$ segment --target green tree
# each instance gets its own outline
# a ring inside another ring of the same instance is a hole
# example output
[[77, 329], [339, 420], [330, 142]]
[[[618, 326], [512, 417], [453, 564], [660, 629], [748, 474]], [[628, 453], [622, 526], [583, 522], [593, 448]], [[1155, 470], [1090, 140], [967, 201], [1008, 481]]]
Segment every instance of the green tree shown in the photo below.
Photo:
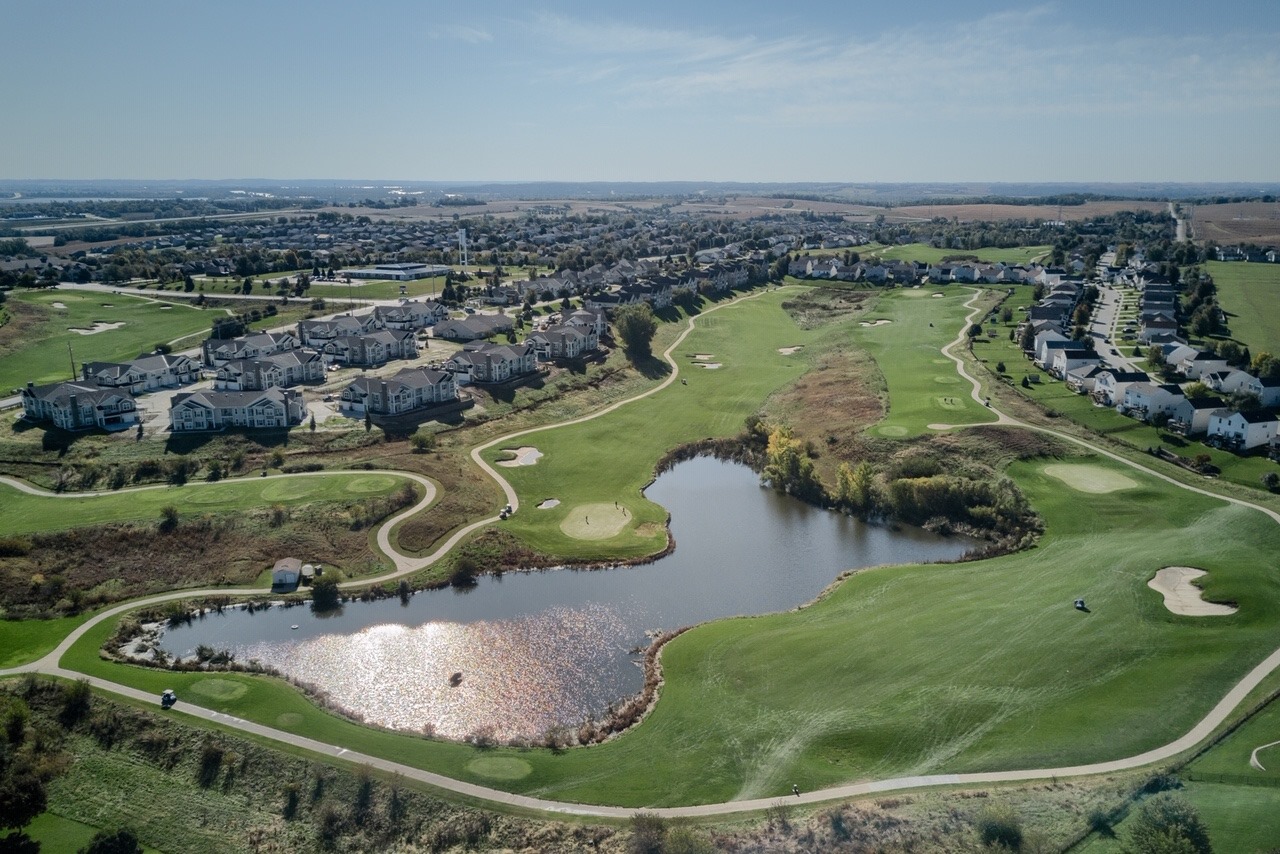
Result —
[[778, 427], [770, 432], [766, 453], [767, 461], [761, 476], [777, 490], [811, 501], [819, 499], [822, 495], [822, 488], [815, 475], [813, 462], [808, 456], [801, 442], [793, 437], [788, 427]]
[[419, 430], [410, 437], [410, 443], [415, 453], [425, 453], [435, 448], [436, 441], [435, 433], [425, 432]]
[[628, 357], [632, 362], [650, 358], [652, 342], [657, 330], [657, 322], [648, 303], [642, 302], [624, 307], [618, 311], [615, 321], [615, 327]]
[[86, 847], [79, 849], [79, 854], [142, 854], [143, 849], [134, 831], [127, 827], [122, 827], [112, 830], [101, 830], [96, 833]]
[[318, 611], [327, 611], [336, 609], [341, 603], [337, 577], [331, 575], [325, 575], [315, 580], [311, 586], [312, 594], [312, 609]]
[[1129, 854], [1209, 854], [1212, 850], [1207, 830], [1195, 808], [1183, 798], [1172, 792], [1163, 792], [1151, 797], [1143, 803], [1130, 823], [1125, 848]]

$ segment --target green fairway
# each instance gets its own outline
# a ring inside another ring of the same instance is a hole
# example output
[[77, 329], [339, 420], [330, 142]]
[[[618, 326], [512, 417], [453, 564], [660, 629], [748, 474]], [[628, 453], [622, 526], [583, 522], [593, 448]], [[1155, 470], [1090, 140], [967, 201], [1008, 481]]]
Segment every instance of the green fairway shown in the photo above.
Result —
[[[606, 559], [645, 556], [666, 546], [665, 510], [645, 500], [639, 492], [651, 480], [656, 462], [672, 447], [705, 437], [729, 437], [742, 431], [745, 421], [772, 391], [798, 378], [809, 366], [808, 349], [833, 330], [801, 331], [779, 307], [788, 289], [723, 307], [698, 319], [696, 329], [672, 354], [680, 368], [680, 379], [659, 393], [582, 424], [537, 431], [486, 453], [491, 462], [508, 456], [501, 448], [532, 445], [544, 454], [534, 465], [499, 469], [521, 496], [521, 511], [503, 524], [541, 551], [568, 557]], [[601, 538], [587, 530], [585, 505], [596, 504], [612, 509], [616, 500], [630, 512], [616, 536]], [[551, 497], [561, 504], [548, 510], [536, 510], [536, 504]], [[713, 357], [701, 361], [721, 366], [713, 370], [695, 365], [694, 355]], [[804, 344], [801, 351], [785, 355], [778, 350]]]
[[958, 375], [955, 364], [939, 351], [954, 339], [969, 311], [964, 304], [975, 295], [971, 289], [949, 286], [942, 288], [924, 287], [891, 291], [884, 294], [867, 315], [868, 321], [889, 320], [887, 324], [854, 327], [852, 338], [874, 357], [887, 382], [891, 401], [886, 419], [870, 429], [873, 434], [886, 437], [920, 436], [932, 423], [973, 424], [994, 421], [995, 415], [971, 398], [971, 386]]
[[931, 264], [941, 262], [944, 258], [965, 257], [975, 256], [981, 261], [990, 263], [1001, 262], [1016, 264], [1026, 263], [1045, 255], [1052, 249], [1048, 246], [1012, 247], [1007, 248], [987, 247], [971, 250], [933, 247], [927, 244], [914, 243], [894, 246], [865, 253], [863, 257], [874, 257], [883, 260], [894, 260], [917, 261]]
[[208, 483], [190, 483], [184, 486], [161, 486], [93, 496], [36, 496], [21, 492], [6, 484], [0, 484], [0, 535], [43, 532], [104, 524], [110, 522], [159, 520], [162, 507], [175, 506], [181, 515], [189, 506], [201, 513], [221, 513], [279, 504], [286, 506], [321, 501], [351, 501], [390, 493], [399, 483], [399, 479], [388, 475], [335, 474], [266, 478], [246, 478]]
[[1227, 314], [1228, 326], [1232, 337], [1249, 347], [1254, 356], [1262, 352], [1280, 354], [1280, 264], [1229, 262], [1208, 262], [1203, 267], [1214, 279], [1220, 305]]
[[[92, 361], [123, 361], [151, 351], [156, 344], [207, 331], [215, 317], [226, 316], [213, 310], [196, 308], [187, 301], [161, 302], [144, 298], [93, 292], [55, 290], [12, 294], [13, 311], [23, 319], [10, 322], [23, 324], [19, 339], [0, 338], [4, 342], [0, 360], [0, 393], [24, 386], [30, 381], [39, 385], [71, 378], [71, 360], [74, 356], [77, 372], [84, 363]], [[89, 334], [79, 334], [71, 329], [93, 329], [95, 324], [117, 325]]]

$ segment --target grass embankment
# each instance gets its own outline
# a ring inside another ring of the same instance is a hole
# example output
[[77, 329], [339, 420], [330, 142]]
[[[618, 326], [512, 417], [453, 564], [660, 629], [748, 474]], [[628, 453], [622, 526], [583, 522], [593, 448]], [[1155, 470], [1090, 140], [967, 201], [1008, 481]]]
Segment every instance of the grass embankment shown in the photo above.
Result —
[[255, 508], [279, 505], [287, 507], [323, 501], [336, 501], [380, 497], [389, 494], [403, 482], [399, 477], [385, 474], [332, 474], [224, 480], [213, 483], [193, 482], [183, 486], [155, 486], [91, 496], [71, 495], [52, 496], [34, 495], [22, 492], [7, 484], [0, 484], [0, 496], [4, 509], [0, 524], [0, 535], [31, 534], [128, 521], [159, 520], [163, 508], [171, 506], [183, 512], [214, 514], [240, 512]]
[[[187, 301], [159, 302], [138, 297], [82, 291], [58, 290], [11, 294], [7, 305], [13, 319], [0, 329], [0, 393], [34, 382], [38, 385], [72, 378], [68, 345], [73, 350], [77, 373], [84, 363], [94, 361], [123, 361], [151, 351], [155, 345], [209, 330], [212, 321], [226, 313], [212, 309], [200, 310]], [[81, 335], [71, 329], [92, 329], [95, 323], [123, 325]]]
[[14, 667], [34, 660], [52, 651], [69, 633], [88, 619], [92, 614], [82, 614], [77, 616], [43, 620], [0, 620], [0, 669]]
[[1208, 262], [1203, 267], [1214, 279], [1219, 303], [1227, 315], [1228, 325], [1233, 338], [1249, 347], [1253, 356], [1265, 351], [1280, 355], [1280, 311], [1275, 310], [1280, 297], [1280, 264], [1225, 262]]

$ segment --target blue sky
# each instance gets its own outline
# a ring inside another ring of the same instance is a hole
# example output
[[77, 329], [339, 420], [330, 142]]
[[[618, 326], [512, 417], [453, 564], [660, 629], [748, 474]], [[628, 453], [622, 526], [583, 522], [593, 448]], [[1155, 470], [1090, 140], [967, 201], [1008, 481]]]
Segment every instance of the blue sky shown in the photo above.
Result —
[[1280, 181], [1280, 18], [1272, 2], [1144, 3], [1061, 0], [1036, 5], [994, 2], [698, 2], [451, 2], [379, 0], [360, 2], [10, 0], [5, 6], [6, 35], [0, 53], [0, 178], [367, 178], [448, 180], [1003, 181]]

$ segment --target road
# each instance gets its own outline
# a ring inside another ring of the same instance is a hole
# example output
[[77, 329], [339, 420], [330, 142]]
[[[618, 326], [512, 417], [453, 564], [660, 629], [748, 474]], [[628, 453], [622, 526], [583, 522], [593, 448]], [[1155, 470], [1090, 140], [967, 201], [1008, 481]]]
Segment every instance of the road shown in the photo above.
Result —
[[[1137, 755], [1084, 765], [961, 774], [918, 775], [860, 782], [793, 795], [681, 807], [645, 809], [662, 817], [704, 817], [764, 810], [780, 802], [813, 804], [879, 793], [945, 785], [982, 785], [1107, 774], [1137, 768], [1177, 757], [1206, 740], [1265, 678], [1280, 668], [1280, 647], [1237, 682], [1199, 722], [1178, 739]], [[473, 784], [216, 712], [183, 701], [172, 711], [175, 715], [204, 720], [323, 755], [365, 765], [466, 796], [523, 809], [588, 817], [629, 818], [637, 808], [569, 803], [514, 794]], [[971, 387], [970, 397], [995, 413], [996, 423], [1041, 432], [1082, 447], [1182, 489], [1262, 512], [1280, 525], [1280, 513], [1258, 505], [1187, 484], [1079, 438], [1021, 421], [998, 409], [983, 393], [982, 381], [970, 374], [966, 362], [954, 352], [964, 345], [967, 329], [984, 313], [979, 290], [967, 305], [972, 309], [954, 340], [941, 350]], [[0, 671], [0, 676], [32, 672], [73, 679], [84, 678], [80, 673], [60, 667], [60, 660], [73, 644], [93, 627], [124, 612], [154, 604], [209, 595], [262, 595], [263, 589], [219, 589], [173, 592], [117, 605], [83, 623], [43, 658], [18, 667]], [[389, 531], [403, 518], [426, 509], [436, 497], [435, 487], [423, 477], [401, 472], [385, 472], [396, 476], [411, 477], [428, 488], [422, 501], [384, 522], [377, 534], [378, 547], [394, 562], [395, 570], [380, 577], [344, 583], [347, 589], [384, 582], [428, 566], [441, 558], [467, 533], [497, 520], [496, 516], [478, 521], [453, 536], [430, 556], [416, 559], [396, 552], [389, 541]], [[690, 318], [686, 328], [662, 355], [673, 370], [667, 380], [656, 387], [583, 418], [509, 434], [472, 450], [472, 458], [500, 485], [514, 509], [518, 498], [509, 483], [480, 457], [483, 451], [520, 437], [596, 418], [667, 387], [678, 378], [679, 366], [671, 354], [695, 327], [696, 318]], [[148, 703], [159, 703], [154, 695], [117, 683], [90, 677], [94, 688]], [[710, 308], [699, 317], [762, 294], [755, 294]], [[930, 429], [945, 430], [974, 426], [934, 424]], [[323, 472], [275, 476], [280, 477], [323, 476]], [[44, 492], [23, 483], [24, 491]], [[18, 483], [10, 478], [0, 478], [11, 485]]]

